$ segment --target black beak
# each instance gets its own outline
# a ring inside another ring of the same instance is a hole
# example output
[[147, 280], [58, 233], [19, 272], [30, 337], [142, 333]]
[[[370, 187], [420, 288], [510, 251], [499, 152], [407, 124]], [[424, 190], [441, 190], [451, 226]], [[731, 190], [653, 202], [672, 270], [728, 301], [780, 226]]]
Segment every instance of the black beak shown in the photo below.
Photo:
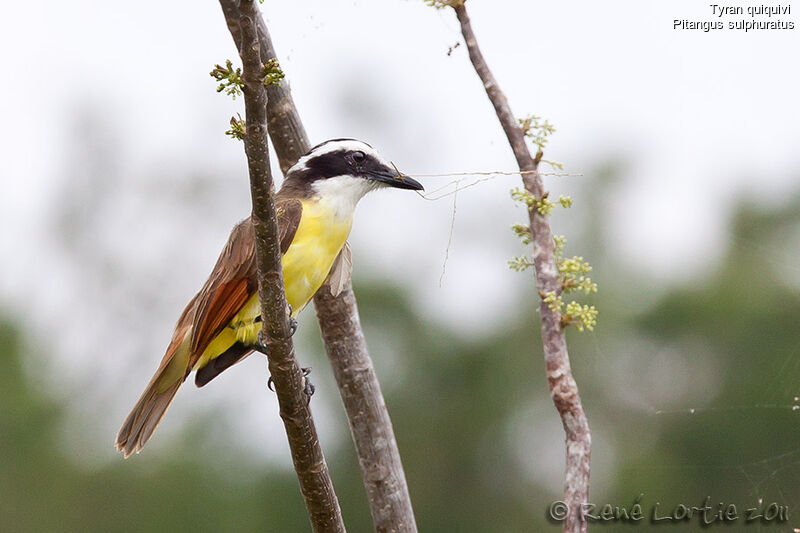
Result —
[[381, 168], [367, 171], [368, 178], [384, 184], [388, 186], [401, 189], [416, 190], [424, 190], [423, 186], [417, 181], [409, 177], [404, 175], [393, 169], [389, 169]]

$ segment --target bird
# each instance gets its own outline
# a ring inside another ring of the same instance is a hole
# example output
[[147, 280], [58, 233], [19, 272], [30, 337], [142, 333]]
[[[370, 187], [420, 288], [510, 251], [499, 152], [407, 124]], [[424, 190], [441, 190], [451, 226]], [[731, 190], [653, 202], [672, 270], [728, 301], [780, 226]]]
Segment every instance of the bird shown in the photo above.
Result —
[[[326, 141], [313, 147], [286, 171], [284, 181], [274, 200], [277, 216], [284, 287], [292, 321], [327, 280], [332, 295], [338, 295], [349, 279], [352, 263], [348, 240], [357, 203], [367, 193], [384, 187], [419, 191], [424, 189], [418, 181], [401, 173], [369, 144], [355, 139], [339, 138]], [[171, 340], [157, 369], [116, 436], [115, 445], [125, 458], [140, 451], [153, 434], [183, 382], [195, 370], [195, 386], [203, 387], [225, 370], [260, 348], [259, 334], [261, 323], [253, 223], [250, 216], [235, 226], [206, 282], [185, 307], [176, 323]]]

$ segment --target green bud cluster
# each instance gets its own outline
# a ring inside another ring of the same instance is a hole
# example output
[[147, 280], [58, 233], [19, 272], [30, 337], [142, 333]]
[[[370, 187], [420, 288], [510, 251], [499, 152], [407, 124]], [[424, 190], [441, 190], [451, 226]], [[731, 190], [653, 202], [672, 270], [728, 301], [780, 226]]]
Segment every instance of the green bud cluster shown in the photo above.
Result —
[[563, 326], [575, 325], [578, 331], [588, 330], [592, 332], [597, 323], [598, 312], [594, 305], [582, 305], [574, 301], [566, 304], [566, 311], [562, 316], [561, 321]]
[[463, 5], [465, 0], [425, 0], [425, 4], [429, 6], [433, 7], [437, 9], [442, 9], [448, 7], [454, 7], [458, 6]]
[[224, 91], [233, 98], [242, 94], [242, 88], [244, 85], [241, 69], [237, 68], [234, 69], [230, 60], [226, 60], [226, 67], [217, 64], [209, 74], [216, 80], [220, 82], [216, 90], [220, 92]]
[[561, 295], [557, 295], [554, 291], [545, 294], [542, 299], [543, 303], [547, 304], [549, 309], [554, 312], [559, 314], [562, 327], [567, 327], [573, 325], [581, 332], [587, 330], [592, 332], [597, 323], [598, 312], [595, 306], [583, 304], [574, 301], [564, 304]]
[[529, 211], [536, 210], [541, 216], [549, 216], [557, 205], [561, 205], [565, 209], [571, 207], [573, 202], [570, 196], [561, 195], [556, 203], [550, 200], [546, 192], [542, 198], [538, 198], [526, 190], [519, 188], [515, 188], [511, 190], [511, 196], [513, 200], [523, 203], [528, 207]]
[[277, 58], [270, 58], [265, 64], [263, 68], [264, 80], [264, 85], [267, 86], [278, 84], [284, 79], [285, 75], [281, 68]]
[[[562, 298], [562, 294], [567, 294], [577, 291], [582, 291], [587, 295], [598, 292], [597, 286], [588, 275], [593, 267], [580, 256], [564, 257], [563, 252], [567, 238], [557, 235], [552, 238], [554, 242], [554, 255], [560, 286], [559, 290], [541, 294], [542, 300], [550, 310], [560, 315], [562, 327], [573, 325], [581, 332], [587, 330], [592, 331], [596, 325], [598, 312], [595, 306], [591, 305], [581, 304], [573, 300], [565, 304]], [[533, 262], [525, 256], [519, 256], [507, 261], [510, 269], [520, 272], [534, 266]], [[524, 244], [529, 244], [533, 241], [530, 229], [527, 225], [518, 224], [511, 227]]]
[[563, 170], [564, 168], [564, 164], [560, 162], [549, 160], [541, 159], [540, 162], [548, 164], [551, 168], [559, 170]]
[[243, 140], [246, 133], [246, 123], [237, 112], [238, 119], [231, 116], [230, 123], [231, 128], [224, 133], [234, 139]]
[[508, 261], [509, 268], [515, 271], [519, 272], [523, 271], [528, 268], [534, 266], [533, 262], [530, 261], [527, 257], [523, 256], [518, 256], [520, 257], [515, 257]]
[[520, 238], [523, 244], [526, 245], [531, 244], [532, 238], [530, 227], [526, 225], [522, 224], [516, 224], [512, 225], [512, 229], [516, 235]]
[[551, 214], [556, 205], [556, 204], [549, 200], [546, 193], [541, 199], [528, 192], [527, 190], [519, 188], [514, 188], [511, 192], [511, 196], [513, 200], [526, 204], [529, 211], [535, 210], [543, 216], [547, 216]]
[[[591, 265], [580, 256], [575, 256], [568, 258], [563, 255], [563, 251], [566, 244], [566, 238], [562, 236], [554, 236], [554, 254], [562, 293], [569, 293], [582, 290], [586, 295], [597, 292], [597, 286], [587, 274], [592, 270]], [[580, 332], [586, 330], [593, 331], [596, 324], [598, 312], [595, 306], [582, 305], [574, 300], [566, 304], [566, 309], [562, 311], [563, 305], [559, 297], [559, 307], [558, 311], [561, 315], [561, 321], [563, 326], [575, 325]]]
[[593, 292], [597, 292], [597, 286], [587, 275], [592, 269], [591, 265], [580, 256], [574, 256], [570, 258], [563, 257], [563, 249], [566, 243], [566, 239], [562, 236], [554, 236], [554, 254], [559, 277], [563, 292], [568, 293], [575, 291], [582, 291], [587, 295]]
[[545, 119], [535, 115], [529, 115], [523, 119], [518, 119], [519, 124], [525, 136], [529, 138], [538, 148], [539, 152], [543, 151], [549, 137], [556, 132], [555, 127]]
[[549, 309], [554, 312], [561, 314], [564, 305], [561, 296], [557, 294], [553, 291], [546, 293], [542, 299], [544, 303], [548, 304]]

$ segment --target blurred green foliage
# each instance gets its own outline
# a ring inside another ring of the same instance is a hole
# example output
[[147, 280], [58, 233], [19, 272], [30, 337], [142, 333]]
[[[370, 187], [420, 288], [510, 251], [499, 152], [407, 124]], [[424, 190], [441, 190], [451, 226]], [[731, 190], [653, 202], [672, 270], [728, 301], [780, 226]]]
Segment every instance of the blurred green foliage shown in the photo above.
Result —
[[[602, 265], [596, 271], [606, 289], [595, 298], [604, 310], [604, 322], [595, 333], [569, 336], [573, 367], [595, 435], [593, 502], [630, 506], [639, 494], [646, 515], [657, 500], [666, 511], [680, 503], [701, 506], [705, 497], [736, 504], [740, 512], [760, 499], [791, 506], [793, 516], [800, 516], [800, 412], [791, 408], [800, 392], [800, 303], [797, 296], [800, 268], [785, 251], [800, 228], [800, 201], [770, 211], [744, 205], [735, 216], [728, 255], [716, 270], [665, 293], [656, 304], [636, 312], [627, 308], [632, 295], [652, 288], [620, 266]], [[548, 396], [534, 311], [508, 324], [502, 332], [477, 342], [468, 341], [421, 318], [403, 292], [387, 286], [357, 287], [362, 317], [370, 339], [380, 338], [402, 357], [402, 376], [382, 375], [387, 396], [421, 531], [520, 532], [561, 529], [544, 517], [548, 503], [562, 490], [520, 463], [518, 426], [528, 424], [536, 435], [534, 412]], [[275, 531], [308, 531], [308, 523], [293, 472], [241, 467], [246, 479], [231, 479], [208, 467], [216, 457], [197, 454], [185, 444], [166, 459], [148, 461], [146, 456], [89, 470], [73, 463], [59, 443], [64, 407], [29, 382], [21, 367], [26, 351], [19, 327], [5, 320], [0, 327], [3, 371], [0, 375], [0, 521], [1, 531]], [[676, 406], [619, 401], [629, 392], [615, 380], [623, 373], [632, 385], [643, 381], [655, 354], [641, 346], [681, 353], [679, 372], [665, 373], [666, 389], [684, 390], [680, 381], [709, 382], [719, 391], [698, 405], [676, 393]], [[355, 454], [348, 446], [326, 452], [350, 532], [372, 530]], [[602, 240], [580, 244], [590, 257], [601, 257]], [[550, 451], [523, 442], [522, 450], [533, 459]], [[635, 526], [607, 524], [596, 529], [644, 530], [647, 522]], [[561, 429], [551, 405], [541, 416], [556, 421], [546, 427]], [[673, 530], [700, 529], [697, 520]], [[738, 522], [734, 529], [758, 530]]]

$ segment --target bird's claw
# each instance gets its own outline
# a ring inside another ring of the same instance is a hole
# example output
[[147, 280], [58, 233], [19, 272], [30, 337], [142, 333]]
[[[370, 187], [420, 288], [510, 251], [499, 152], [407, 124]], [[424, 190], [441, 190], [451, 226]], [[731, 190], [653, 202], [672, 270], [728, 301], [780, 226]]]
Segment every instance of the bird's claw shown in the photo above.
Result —
[[311, 372], [312, 368], [310, 366], [305, 368], [301, 368], [302, 373], [304, 381], [304, 391], [308, 398], [308, 403], [310, 403], [311, 398], [315, 392], [315, 387], [308, 377]]
[[[315, 392], [315, 387], [312, 382], [308, 378], [308, 376], [311, 372], [312, 368], [310, 367], [301, 368], [304, 384], [304, 392], [308, 397], [309, 403], [311, 398]], [[275, 390], [273, 387], [274, 382], [272, 377], [270, 376], [268, 380], [267, 385], [270, 390], [274, 392]]]
[[265, 355], [269, 354], [268, 353], [268, 347], [264, 341], [263, 334], [263, 330], [259, 330], [257, 336], [257, 342], [253, 345], [253, 349]]
[[298, 322], [293, 316], [293, 309], [291, 305], [287, 301], [288, 315], [288, 323], [290, 331], [290, 336], [294, 335], [298, 327]]

